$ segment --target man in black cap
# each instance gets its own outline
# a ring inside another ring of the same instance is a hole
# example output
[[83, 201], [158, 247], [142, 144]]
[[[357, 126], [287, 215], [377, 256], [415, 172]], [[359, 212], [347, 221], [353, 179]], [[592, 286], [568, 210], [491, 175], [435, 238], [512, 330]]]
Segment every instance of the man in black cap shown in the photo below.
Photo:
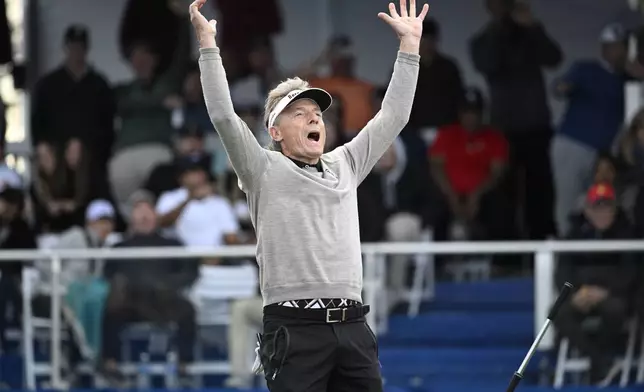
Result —
[[144, 188], [153, 193], [156, 198], [165, 192], [173, 190], [180, 187], [179, 179], [181, 162], [185, 162], [185, 158], [189, 158], [191, 162], [195, 162], [198, 165], [209, 175], [209, 179], [213, 180], [211, 173], [212, 169], [212, 157], [209, 153], [205, 151], [204, 142], [204, 130], [193, 123], [179, 129], [176, 135], [175, 142], [175, 159], [170, 162], [160, 164], [155, 167], [147, 180]]
[[89, 34], [85, 26], [71, 25], [65, 31], [63, 46], [65, 57], [61, 66], [45, 76], [37, 82], [34, 90], [32, 108], [32, 138], [34, 145], [46, 141], [58, 146], [66, 145], [70, 139], [79, 139], [89, 151], [99, 172], [105, 178], [105, 166], [110, 153], [113, 136], [113, 127], [115, 107], [112, 92], [107, 80], [88, 63], [87, 56], [90, 47]]
[[479, 234], [485, 234], [487, 239], [502, 239], [509, 232], [507, 214], [502, 213], [503, 202], [497, 189], [506, 169], [508, 157], [508, 148], [506, 140], [499, 131], [482, 123], [485, 105], [482, 93], [477, 88], [467, 88], [461, 100], [459, 123], [441, 128], [429, 152], [431, 161], [432, 174], [449, 207], [447, 215], [439, 219], [436, 229], [437, 239], [447, 239], [439, 237], [448, 237], [447, 230], [456, 222], [468, 229], [469, 235], [475, 237]]

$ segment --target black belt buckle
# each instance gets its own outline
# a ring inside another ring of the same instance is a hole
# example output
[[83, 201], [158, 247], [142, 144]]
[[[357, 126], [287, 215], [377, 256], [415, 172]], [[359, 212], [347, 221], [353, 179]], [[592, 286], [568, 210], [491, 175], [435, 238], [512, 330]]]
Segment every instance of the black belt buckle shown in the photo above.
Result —
[[[335, 323], [342, 322], [346, 321], [346, 314], [347, 308], [330, 308], [326, 309], [326, 323]], [[337, 317], [333, 317], [333, 315], [339, 316], [339, 318]]]

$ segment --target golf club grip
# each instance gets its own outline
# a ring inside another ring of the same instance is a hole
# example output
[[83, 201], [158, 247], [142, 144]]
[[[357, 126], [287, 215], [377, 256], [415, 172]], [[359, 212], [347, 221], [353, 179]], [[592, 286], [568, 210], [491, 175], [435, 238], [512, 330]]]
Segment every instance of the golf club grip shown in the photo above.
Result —
[[572, 291], [573, 287], [572, 283], [566, 282], [563, 287], [559, 295], [551, 309], [549, 313], [547, 318], [552, 321], [555, 319], [560, 308], [567, 299]]
[[514, 392], [516, 388], [520, 382], [522, 378], [522, 375], [517, 372], [516, 371], [513, 375], [511, 380], [506, 390], [506, 392]]

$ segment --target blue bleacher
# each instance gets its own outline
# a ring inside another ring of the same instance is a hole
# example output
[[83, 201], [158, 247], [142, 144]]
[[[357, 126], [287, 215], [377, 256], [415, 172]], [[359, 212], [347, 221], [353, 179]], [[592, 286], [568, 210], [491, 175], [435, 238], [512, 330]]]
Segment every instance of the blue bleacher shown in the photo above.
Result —
[[[420, 316], [409, 318], [403, 314], [392, 316], [389, 325], [389, 332], [379, 338], [382, 369], [388, 392], [476, 392], [497, 392], [505, 389], [510, 378], [521, 362], [534, 337], [534, 322], [533, 315], [534, 303], [532, 279], [512, 279], [487, 282], [465, 283], [440, 283], [436, 288], [436, 298], [429, 304], [424, 304]], [[533, 357], [523, 382], [517, 392], [551, 392], [552, 388], [535, 386], [541, 360], [545, 354]], [[563, 388], [560, 392], [591, 392], [595, 388]], [[207, 386], [216, 388], [221, 381], [219, 377], [217, 382]], [[232, 391], [224, 389], [209, 389], [221, 392]], [[628, 388], [619, 392], [631, 392]], [[614, 392], [609, 387], [605, 391]]]
[[[380, 354], [384, 377], [388, 384], [406, 388], [433, 388], [440, 384], [443, 390], [467, 388], [478, 392], [480, 386], [494, 386], [495, 390], [504, 389], [509, 379], [523, 359], [534, 337], [534, 300], [532, 279], [509, 279], [489, 282], [455, 283], [442, 283], [437, 285], [435, 298], [431, 303], [422, 305], [420, 316], [411, 319], [404, 314], [394, 315], [390, 320], [388, 333], [380, 338]], [[530, 375], [537, 373], [540, 358], [536, 355], [531, 362], [527, 371], [526, 384]]]

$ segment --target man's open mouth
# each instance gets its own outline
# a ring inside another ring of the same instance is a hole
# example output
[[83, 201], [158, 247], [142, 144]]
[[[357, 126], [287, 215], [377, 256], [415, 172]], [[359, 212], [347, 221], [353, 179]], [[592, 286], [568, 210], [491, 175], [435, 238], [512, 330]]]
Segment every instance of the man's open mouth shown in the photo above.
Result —
[[309, 132], [307, 136], [308, 139], [314, 141], [319, 141], [320, 137], [320, 132], [315, 132], [315, 131], [313, 132]]

